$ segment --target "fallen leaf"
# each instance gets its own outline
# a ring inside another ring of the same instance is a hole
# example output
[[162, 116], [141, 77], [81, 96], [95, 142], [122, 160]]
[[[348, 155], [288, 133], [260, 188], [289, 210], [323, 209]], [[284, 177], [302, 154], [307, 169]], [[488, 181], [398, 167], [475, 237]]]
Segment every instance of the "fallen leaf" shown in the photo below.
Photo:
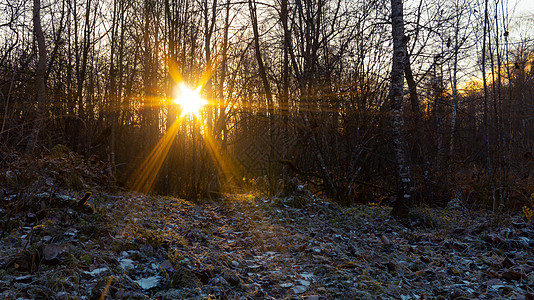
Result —
[[298, 285], [300, 286], [296, 286], [291, 289], [293, 290], [295, 294], [301, 294], [305, 292], [306, 292], [307, 288], [304, 286]]
[[143, 278], [133, 281], [139, 284], [143, 290], [148, 290], [157, 286], [158, 285], [161, 278], [160, 276], [152, 276], [147, 278]]
[[281, 286], [279, 287], [288, 288], [292, 286], [294, 285], [291, 283], [283, 283], [279, 285]]
[[505, 268], [509, 268], [515, 265], [515, 262], [507, 257], [505, 257], [503, 261], [502, 260], [501, 265]]
[[502, 273], [502, 278], [503, 278], [507, 280], [513, 280], [518, 281], [522, 279], [526, 279], [527, 278], [526, 275], [521, 273], [514, 270], [508, 270]]
[[504, 284], [500, 279], [495, 279], [495, 278], [487, 281], [486, 285], [494, 289], [498, 289], [506, 286]]
[[124, 258], [120, 259], [119, 258], [119, 263], [122, 268], [126, 270], [127, 269], [134, 268], [133, 260]]
[[308, 287], [309, 287], [310, 283], [311, 285], [310, 281], [304, 280], [297, 280], [298, 283], [303, 286]]
[[25, 283], [29, 283], [31, 281], [32, 275], [26, 275], [24, 276], [20, 276], [15, 278], [14, 281], [16, 282]]
[[44, 247], [43, 254], [45, 260], [48, 261], [55, 259], [61, 253], [63, 249], [62, 249], [61, 245], [57, 244], [49, 244]]
[[88, 272], [90, 271], [85, 271], [84, 273], [89, 275], [94, 276], [98, 275], [107, 270], [109, 270], [105, 267], [101, 268], [93, 269], [95, 270]]

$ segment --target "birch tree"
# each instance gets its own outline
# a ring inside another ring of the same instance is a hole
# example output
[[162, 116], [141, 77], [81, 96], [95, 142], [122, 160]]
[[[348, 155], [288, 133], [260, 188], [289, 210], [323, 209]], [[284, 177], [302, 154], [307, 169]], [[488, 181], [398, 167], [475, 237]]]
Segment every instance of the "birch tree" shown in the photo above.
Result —
[[398, 186], [397, 193], [397, 197], [391, 214], [399, 218], [406, 218], [408, 213], [409, 207], [413, 199], [414, 193], [414, 185], [408, 148], [405, 131], [403, 100], [404, 72], [407, 57], [406, 38], [404, 34], [403, 7], [403, 0], [391, 0], [391, 12], [393, 47], [393, 57], [391, 75], [390, 100], [391, 108], [391, 120], [393, 144], [397, 169]]

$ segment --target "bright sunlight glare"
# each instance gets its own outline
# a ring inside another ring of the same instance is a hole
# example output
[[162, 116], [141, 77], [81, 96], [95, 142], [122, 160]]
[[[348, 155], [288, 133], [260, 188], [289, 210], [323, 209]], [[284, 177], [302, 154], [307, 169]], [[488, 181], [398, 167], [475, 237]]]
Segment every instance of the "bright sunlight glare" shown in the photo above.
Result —
[[201, 87], [199, 87], [194, 90], [189, 87], [183, 82], [177, 87], [176, 95], [176, 99], [173, 101], [178, 104], [182, 107], [182, 115], [191, 114], [198, 116], [200, 110], [203, 105], [207, 104], [207, 101], [201, 97], [199, 93], [200, 93]]

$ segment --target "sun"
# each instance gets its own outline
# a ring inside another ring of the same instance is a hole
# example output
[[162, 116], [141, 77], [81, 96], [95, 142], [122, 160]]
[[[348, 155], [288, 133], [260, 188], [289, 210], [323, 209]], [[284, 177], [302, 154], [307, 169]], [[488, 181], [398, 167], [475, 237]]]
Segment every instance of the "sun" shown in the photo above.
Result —
[[207, 101], [200, 96], [201, 85], [194, 90], [186, 85], [186, 84], [182, 82], [177, 86], [176, 91], [176, 97], [174, 102], [180, 105], [182, 109], [182, 116], [188, 114], [192, 114], [198, 116], [199, 112], [203, 105], [207, 105]]

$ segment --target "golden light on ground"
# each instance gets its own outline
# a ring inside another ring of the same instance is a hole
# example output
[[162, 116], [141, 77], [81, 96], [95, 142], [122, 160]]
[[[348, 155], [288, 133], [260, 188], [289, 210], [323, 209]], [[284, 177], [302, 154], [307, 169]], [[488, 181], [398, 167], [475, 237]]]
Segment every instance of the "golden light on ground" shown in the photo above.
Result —
[[181, 82], [176, 88], [175, 93], [176, 97], [174, 102], [180, 105], [182, 109], [182, 116], [188, 114], [192, 114], [198, 117], [200, 109], [207, 104], [207, 101], [201, 97], [199, 93], [200, 93], [201, 87], [198, 87], [194, 90], [186, 85], [185, 83]]

